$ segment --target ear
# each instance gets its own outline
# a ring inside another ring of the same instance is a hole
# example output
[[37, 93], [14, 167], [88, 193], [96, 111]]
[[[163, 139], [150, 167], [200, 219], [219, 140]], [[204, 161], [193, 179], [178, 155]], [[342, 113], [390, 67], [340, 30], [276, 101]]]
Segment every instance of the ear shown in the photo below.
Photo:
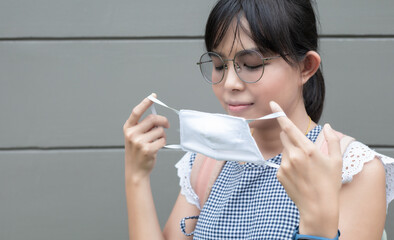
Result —
[[301, 64], [301, 68], [302, 84], [305, 84], [316, 72], [319, 68], [321, 61], [320, 55], [316, 52], [314, 51], [310, 51], [308, 52], [307, 52], [304, 59]]

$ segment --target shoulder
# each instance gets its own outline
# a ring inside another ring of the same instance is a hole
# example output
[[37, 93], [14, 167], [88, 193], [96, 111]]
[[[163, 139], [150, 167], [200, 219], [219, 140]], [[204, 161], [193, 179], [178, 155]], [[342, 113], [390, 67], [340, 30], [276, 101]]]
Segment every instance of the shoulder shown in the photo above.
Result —
[[[343, 158], [342, 177], [342, 181], [344, 189], [351, 188], [355, 188], [361, 185], [364, 192], [367, 191], [367, 186], [385, 186], [386, 198], [386, 207], [394, 198], [394, 159], [390, 157], [380, 154], [366, 145], [350, 137], [339, 132], [336, 132], [340, 140], [341, 149]], [[318, 147], [323, 153], [327, 154], [327, 144], [325, 140], [323, 131], [321, 131], [315, 142]], [[363, 184], [358, 184], [365, 181], [373, 185]], [[372, 189], [377, 190], [378, 188]]]
[[213, 159], [205, 157], [204, 155], [188, 152], [183, 156], [175, 166], [177, 168], [177, 172], [179, 179], [179, 184], [181, 188], [181, 194], [185, 196], [187, 201], [192, 204], [196, 206], [199, 210], [204, 202], [202, 199], [206, 199], [206, 194], [210, 193], [205, 189], [211, 184], [212, 174], [215, 174], [215, 169], [217, 169], [217, 161]]
[[373, 172], [379, 173], [384, 176], [385, 172], [384, 164], [381, 160], [380, 155], [361, 142], [353, 141], [348, 145], [343, 154], [343, 162], [342, 175], [343, 183], [347, 183], [352, 181], [353, 177], [362, 172], [366, 172], [362, 175], [370, 175], [367, 173], [375, 173]]
[[[385, 176], [387, 169], [385, 168], [389, 167], [390, 162], [393, 163], [394, 159], [389, 160], [390, 158], [382, 155], [371, 149], [366, 145], [360, 142], [349, 136], [337, 131], [334, 131], [338, 137], [341, 149], [343, 159], [342, 176], [342, 183], [348, 183], [352, 181], [354, 176], [355, 176], [362, 172], [375, 172], [374, 177], [377, 177], [379, 172], [379, 175]], [[317, 146], [324, 154], [328, 154], [327, 143], [325, 139], [323, 131], [321, 131], [317, 138], [315, 142]], [[369, 175], [364, 173], [363, 175]]]
[[190, 152], [188, 152], [176, 163], [175, 167], [177, 168], [177, 174], [179, 178], [179, 183], [181, 190], [181, 195], [185, 196], [186, 200], [190, 203], [194, 205], [199, 209], [200, 209], [199, 198], [197, 194], [195, 192], [191, 183], [192, 168], [193, 169], [194, 169], [197, 162], [199, 162], [200, 157], [194, 153]]
[[384, 227], [387, 207], [387, 196], [385, 170], [384, 165], [378, 156], [373, 156], [371, 160], [367, 161], [362, 164], [362, 168], [354, 172], [354, 175], [351, 176], [351, 180], [342, 185], [340, 196], [340, 223], [341, 235], [346, 236], [352, 236], [356, 239], [378, 239], [382, 232]]
[[394, 199], [394, 159], [379, 153], [360, 142], [354, 140], [347, 148], [343, 156], [342, 181], [344, 183], [343, 187], [348, 188], [357, 188], [359, 187], [368, 193], [372, 193], [379, 190], [384, 190], [385, 194], [386, 209], [389, 203]]
[[199, 154], [195, 154], [195, 158], [191, 169], [190, 178], [191, 185], [195, 188], [197, 179], [198, 178], [198, 174], [200, 171], [202, 167], [203, 163], [206, 158], [204, 155]]

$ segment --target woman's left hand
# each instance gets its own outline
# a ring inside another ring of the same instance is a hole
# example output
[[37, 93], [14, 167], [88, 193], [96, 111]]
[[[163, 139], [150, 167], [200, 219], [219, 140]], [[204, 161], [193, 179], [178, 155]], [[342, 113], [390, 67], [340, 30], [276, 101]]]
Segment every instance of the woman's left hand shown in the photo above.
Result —
[[[339, 195], [342, 183], [341, 181], [342, 169], [342, 157], [339, 140], [337, 136], [328, 124], [323, 129], [324, 135], [328, 145], [328, 155], [323, 154], [320, 149], [301, 132], [291, 120], [286, 117], [281, 117], [277, 119], [282, 130], [280, 137], [283, 147], [281, 164], [276, 176], [285, 189], [290, 198], [294, 201], [300, 213], [300, 233], [310, 235], [332, 238], [336, 236], [338, 228], [339, 214]], [[272, 101], [270, 104], [273, 112], [283, 111], [279, 105]]]

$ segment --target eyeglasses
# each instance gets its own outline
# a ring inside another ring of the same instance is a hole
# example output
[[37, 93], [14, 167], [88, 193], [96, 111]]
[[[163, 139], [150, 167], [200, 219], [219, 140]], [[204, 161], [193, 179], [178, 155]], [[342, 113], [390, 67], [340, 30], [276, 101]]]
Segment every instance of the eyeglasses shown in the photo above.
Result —
[[259, 52], [251, 49], [247, 50], [244, 50], [237, 53], [236, 54], [233, 59], [224, 59], [218, 54], [214, 52], [207, 52], [202, 55], [199, 62], [196, 64], [200, 66], [201, 73], [206, 81], [212, 84], [218, 84], [224, 79], [225, 69], [228, 69], [226, 62], [233, 61], [234, 68], [239, 78], [243, 81], [247, 83], [254, 83], [260, 80], [263, 75], [264, 71], [264, 61], [282, 57], [280, 56], [276, 56], [264, 58]]

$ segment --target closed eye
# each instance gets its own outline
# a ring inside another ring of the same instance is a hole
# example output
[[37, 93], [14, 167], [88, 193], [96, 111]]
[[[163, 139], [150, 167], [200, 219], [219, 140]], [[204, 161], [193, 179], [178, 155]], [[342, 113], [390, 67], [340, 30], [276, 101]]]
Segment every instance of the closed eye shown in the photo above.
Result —
[[224, 65], [220, 65], [222, 66], [215, 66], [215, 70], [218, 71], [222, 71], [224, 69]]
[[263, 64], [255, 65], [250, 65], [244, 64], [244, 67], [248, 69], [248, 70], [252, 70], [250, 71], [261, 69], [259, 68], [263, 67]]

